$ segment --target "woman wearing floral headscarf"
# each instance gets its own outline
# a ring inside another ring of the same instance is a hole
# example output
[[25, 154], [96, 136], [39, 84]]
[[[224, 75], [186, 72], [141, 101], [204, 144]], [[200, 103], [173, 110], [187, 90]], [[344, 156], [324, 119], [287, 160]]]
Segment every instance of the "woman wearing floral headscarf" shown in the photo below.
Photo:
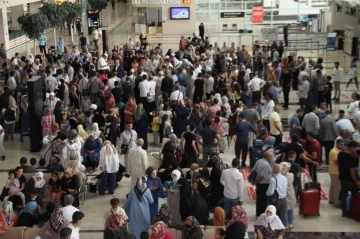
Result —
[[62, 205], [65, 206], [64, 199], [66, 195], [70, 194], [74, 197], [74, 201], [73, 205], [74, 207], [78, 207], [79, 205], [79, 196], [78, 192], [79, 184], [79, 180], [78, 176], [74, 174], [73, 170], [71, 168], [67, 168], [64, 172], [64, 174], [62, 178], [63, 184], [61, 185], [62, 193], [63, 191], [61, 198]]
[[110, 87], [106, 87], [108, 88], [104, 89], [105, 105], [105, 112], [108, 112], [110, 109], [115, 107], [115, 99], [112, 93], [111, 94], [111, 90]]
[[171, 218], [172, 218], [170, 209], [169, 204], [165, 203], [164, 203], [159, 210], [158, 214], [154, 217], [153, 222], [154, 223], [161, 221], [169, 225], [171, 224]]
[[14, 213], [13, 208], [13, 203], [10, 201], [3, 201], [2, 212], [0, 218], [0, 236], [2, 233], [1, 234], [1, 230], [3, 226], [6, 230], [11, 227], [16, 227], [17, 225], [18, 220], [18, 216]]
[[173, 237], [171, 233], [167, 231], [167, 224], [162, 221], [161, 221], [154, 223], [154, 224], [151, 228], [152, 232], [150, 238], [148, 239], [173, 239]]
[[123, 224], [124, 222], [121, 215], [115, 214], [113, 214], [109, 216], [105, 223], [104, 236], [104, 238], [109, 239], [129, 239], [131, 238], [127, 229]]
[[185, 223], [185, 229], [183, 229], [182, 235], [182, 239], [202, 239], [203, 237], [203, 233], [200, 227], [199, 223], [195, 217], [191, 216], [190, 216], [186, 218]]
[[287, 179], [287, 193], [286, 200], [287, 204], [285, 216], [284, 221], [286, 229], [291, 230], [294, 228], [293, 223], [294, 216], [293, 214], [293, 210], [296, 206], [296, 199], [295, 192], [293, 186], [294, 177], [293, 173], [290, 173], [291, 164], [288, 162], [282, 162], [280, 163], [281, 169], [281, 174], [285, 176]]
[[135, 226], [130, 227], [130, 231], [136, 238], [140, 238], [140, 234], [144, 231], [148, 231], [149, 226], [151, 225], [149, 205], [154, 202], [153, 198], [150, 191], [147, 187], [146, 180], [147, 180], [145, 176], [140, 176], [137, 181], [136, 185], [130, 189], [129, 197], [130, 207], [130, 224]]
[[42, 227], [38, 233], [38, 237], [39, 236], [44, 239], [59, 239], [60, 237], [59, 233], [62, 228], [67, 227], [69, 222], [66, 221], [64, 217], [63, 210], [62, 208], [57, 208], [54, 213], [52, 213], [48, 222]]
[[87, 139], [88, 135], [88, 134], [84, 129], [82, 124], [79, 124], [77, 127], [78, 136], [84, 141]]
[[232, 209], [232, 216], [231, 220], [227, 223], [226, 228], [226, 238], [229, 239], [242, 239], [245, 237], [245, 233], [248, 227], [249, 222], [247, 213], [244, 208], [242, 208], [239, 204], [238, 206], [234, 206]]

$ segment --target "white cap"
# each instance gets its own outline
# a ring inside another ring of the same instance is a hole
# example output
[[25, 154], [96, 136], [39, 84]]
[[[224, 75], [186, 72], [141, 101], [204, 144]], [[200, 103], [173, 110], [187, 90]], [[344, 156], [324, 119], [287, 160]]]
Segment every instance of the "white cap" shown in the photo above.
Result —
[[145, 72], [143, 72], [139, 75], [143, 76], [144, 75], [149, 75]]
[[97, 105], [95, 104], [91, 104], [90, 107], [90, 109], [97, 110]]
[[226, 60], [232, 61], [232, 58], [231, 57], [227, 57]]
[[162, 76], [164, 75], [163, 71], [159, 71], [159, 75]]
[[49, 98], [50, 94], [48, 93], [46, 93], [46, 98]]
[[165, 56], [165, 59], [169, 59], [170, 57], [169, 56]]
[[108, 57], [108, 54], [106, 53], [102, 54], [107, 57]]
[[131, 68], [130, 73], [134, 73], [134, 69], [132, 69]]
[[48, 95], [53, 96], [55, 96], [55, 94], [56, 93], [52, 92]]
[[206, 72], [211, 72], [212, 71], [211, 67], [206, 67]]
[[176, 55], [174, 53], [170, 53], [172, 54], [170, 55], [174, 57]]

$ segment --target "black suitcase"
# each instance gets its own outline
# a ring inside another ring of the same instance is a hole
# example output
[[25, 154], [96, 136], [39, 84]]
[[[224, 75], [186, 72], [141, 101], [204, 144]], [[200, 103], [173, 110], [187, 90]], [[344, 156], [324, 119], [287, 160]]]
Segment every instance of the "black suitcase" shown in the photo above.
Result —
[[249, 148], [250, 164], [250, 168], [253, 168], [254, 167], [257, 160], [259, 159], [262, 152], [262, 146], [261, 148], [255, 147], [251, 147]]

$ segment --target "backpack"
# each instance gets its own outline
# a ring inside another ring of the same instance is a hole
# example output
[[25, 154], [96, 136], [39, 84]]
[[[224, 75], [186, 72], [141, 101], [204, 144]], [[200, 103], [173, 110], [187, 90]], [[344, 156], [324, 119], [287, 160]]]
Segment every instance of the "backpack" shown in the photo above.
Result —
[[15, 116], [15, 111], [13, 109], [9, 108], [7, 108], [5, 112], [5, 121], [10, 121], [8, 122], [13, 121], [15, 121], [16, 117]]

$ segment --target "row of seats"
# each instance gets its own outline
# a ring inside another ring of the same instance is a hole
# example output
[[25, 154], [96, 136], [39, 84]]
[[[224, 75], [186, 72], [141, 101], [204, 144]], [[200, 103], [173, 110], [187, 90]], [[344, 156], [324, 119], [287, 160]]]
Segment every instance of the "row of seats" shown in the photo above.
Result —
[[[211, 239], [216, 233], [216, 229], [220, 228], [226, 229], [225, 227], [217, 226], [200, 226], [201, 230], [202, 228], [203, 235], [203, 239]], [[167, 231], [171, 233], [173, 237], [173, 239], [182, 239], [182, 230], [180, 230], [173, 228], [168, 228]], [[249, 238], [247, 234], [246, 234], [244, 238], [246, 239]], [[149, 232], [150, 236], [152, 232], [150, 227]]]
[[0, 236], [1, 239], [33, 239], [37, 237], [40, 229], [39, 228], [23, 227], [12, 227], [14, 228], [10, 228], [9, 232]]

